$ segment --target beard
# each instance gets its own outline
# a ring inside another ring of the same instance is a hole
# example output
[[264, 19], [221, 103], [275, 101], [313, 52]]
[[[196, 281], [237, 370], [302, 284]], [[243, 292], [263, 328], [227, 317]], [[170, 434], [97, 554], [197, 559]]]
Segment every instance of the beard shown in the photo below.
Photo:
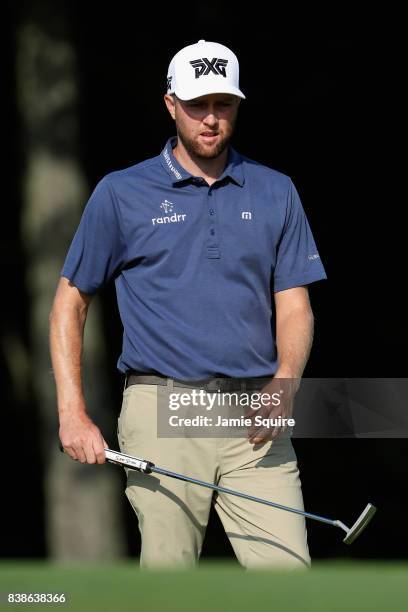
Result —
[[231, 126], [231, 127], [227, 134], [222, 135], [218, 134], [220, 138], [216, 144], [208, 146], [202, 144], [197, 140], [195, 140], [186, 134], [178, 124], [177, 129], [177, 134], [185, 148], [191, 157], [202, 159], [215, 159], [220, 156], [229, 144], [234, 132], [235, 122]]

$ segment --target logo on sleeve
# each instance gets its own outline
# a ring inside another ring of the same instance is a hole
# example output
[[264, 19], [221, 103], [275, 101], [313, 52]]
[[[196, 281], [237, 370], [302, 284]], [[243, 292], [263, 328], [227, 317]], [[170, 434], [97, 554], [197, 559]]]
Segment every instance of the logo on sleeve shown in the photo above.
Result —
[[229, 61], [224, 59], [218, 58], [214, 58], [210, 61], [207, 57], [195, 60], [189, 62], [195, 70], [195, 78], [197, 79], [201, 77], [209, 74], [210, 72], [216, 75], [220, 75], [226, 78], [226, 67]]
[[319, 254], [315, 253], [316, 254], [308, 255], [308, 260], [311, 261], [315, 260], [320, 258]]
[[[154, 218], [152, 218], [152, 225], [171, 223], [184, 222], [187, 215], [173, 212], [174, 204], [166, 199], [160, 204], [160, 207], [165, 214], [165, 216]], [[168, 214], [172, 212], [174, 214]]]

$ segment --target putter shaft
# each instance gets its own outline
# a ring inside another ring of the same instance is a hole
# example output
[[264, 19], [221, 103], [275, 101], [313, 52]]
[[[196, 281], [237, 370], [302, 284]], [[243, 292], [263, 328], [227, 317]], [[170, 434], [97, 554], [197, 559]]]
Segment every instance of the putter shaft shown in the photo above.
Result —
[[[193, 483], [210, 489], [257, 502], [265, 505], [297, 514], [313, 520], [328, 524], [341, 529], [346, 532], [346, 536], [343, 540], [344, 543], [350, 544], [358, 537], [368, 524], [376, 512], [376, 507], [369, 503], [350, 529], [341, 521], [328, 518], [283, 505], [238, 491], [197, 479], [156, 466], [153, 462], [130, 455], [109, 449], [105, 449], [105, 453], [107, 461], [132, 470], [138, 471], [145, 474], [156, 473], [180, 480]], [[64, 452], [63, 448], [60, 444], [60, 450]]]

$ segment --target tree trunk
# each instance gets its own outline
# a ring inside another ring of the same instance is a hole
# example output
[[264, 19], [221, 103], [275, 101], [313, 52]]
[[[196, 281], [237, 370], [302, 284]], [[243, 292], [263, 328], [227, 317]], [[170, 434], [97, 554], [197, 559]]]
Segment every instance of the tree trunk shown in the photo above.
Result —
[[[19, 109], [22, 122], [22, 135], [25, 160], [23, 188], [22, 237], [28, 263], [26, 278], [29, 298], [31, 337], [31, 371], [36, 404], [40, 407], [42, 427], [42, 450], [45, 469], [46, 523], [49, 556], [58, 559], [108, 559], [124, 555], [124, 531], [121, 524], [121, 473], [110, 466], [84, 466], [62, 455], [58, 449], [58, 425], [55, 386], [50, 363], [48, 339], [48, 317], [63, 261], [90, 192], [78, 156], [78, 83], [76, 71], [76, 53], [68, 30], [70, 3], [42, 1], [29, 3], [29, 13], [21, 17], [18, 31], [17, 80]], [[100, 305], [95, 297], [90, 308], [85, 333], [84, 358], [84, 387], [89, 413], [108, 439], [116, 420], [109, 409], [109, 391], [106, 373], [106, 351], [102, 333]]]

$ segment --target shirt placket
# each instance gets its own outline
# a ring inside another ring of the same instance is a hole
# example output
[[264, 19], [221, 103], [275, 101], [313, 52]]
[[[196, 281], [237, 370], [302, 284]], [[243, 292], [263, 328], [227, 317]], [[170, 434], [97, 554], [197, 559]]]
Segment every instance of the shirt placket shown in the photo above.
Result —
[[220, 247], [219, 224], [218, 218], [219, 214], [216, 205], [216, 190], [213, 185], [208, 188], [206, 198], [208, 224], [206, 246], [206, 257], [208, 258], [215, 259], [220, 258]]

